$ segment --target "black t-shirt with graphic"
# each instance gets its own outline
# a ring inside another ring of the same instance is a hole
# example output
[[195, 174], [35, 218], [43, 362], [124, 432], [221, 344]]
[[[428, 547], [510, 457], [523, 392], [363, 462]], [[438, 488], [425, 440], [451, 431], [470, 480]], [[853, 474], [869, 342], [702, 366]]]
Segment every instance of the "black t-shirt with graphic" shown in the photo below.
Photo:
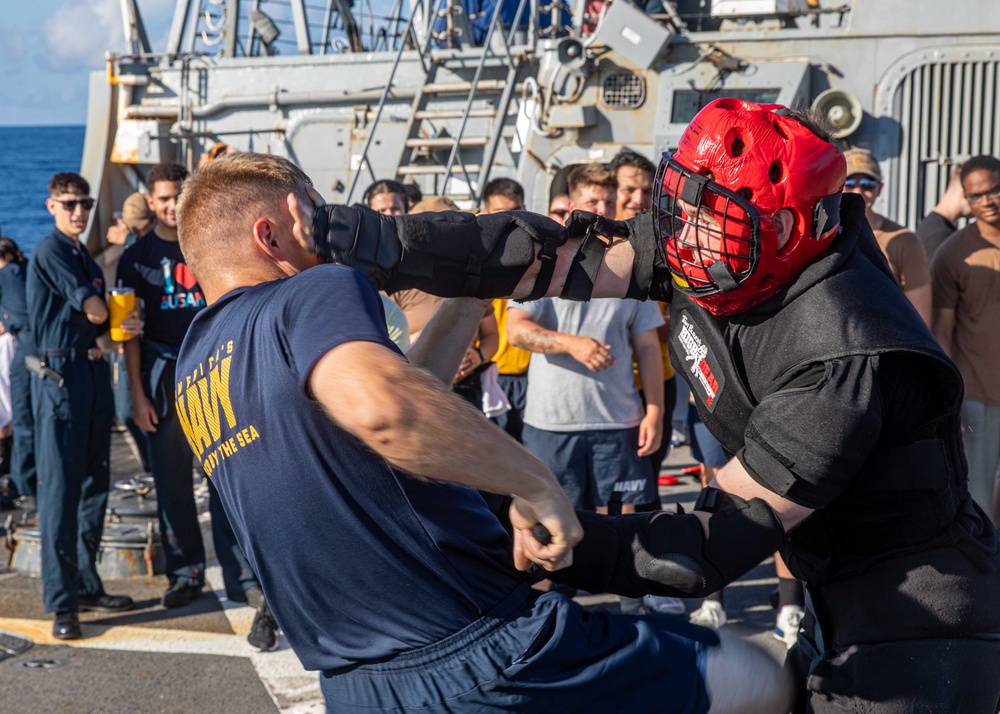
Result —
[[144, 305], [144, 339], [150, 340], [174, 347], [179, 347], [196, 313], [205, 307], [206, 303], [200, 287], [185, 262], [178, 242], [166, 241], [153, 232], [138, 240], [123, 253], [119, 261], [116, 284], [135, 289], [137, 298], [142, 300]]

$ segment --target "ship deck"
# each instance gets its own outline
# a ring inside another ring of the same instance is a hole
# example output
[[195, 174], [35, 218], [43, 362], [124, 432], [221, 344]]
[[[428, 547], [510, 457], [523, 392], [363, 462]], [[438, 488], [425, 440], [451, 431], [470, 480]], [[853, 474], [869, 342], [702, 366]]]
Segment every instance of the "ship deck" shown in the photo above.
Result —
[[[0, 709], [38, 714], [132, 714], [180, 714], [195, 711], [238, 714], [273, 712], [300, 713], [324, 711], [316, 673], [305, 671], [281, 637], [278, 650], [262, 654], [245, 642], [255, 613], [250, 607], [226, 601], [217, 562], [207, 568], [205, 594], [182, 609], [165, 610], [159, 601], [168, 584], [165, 576], [104, 579], [108, 592], [128, 595], [136, 601], [136, 610], [121, 614], [81, 613], [84, 638], [68, 643], [51, 638], [51, 617], [43, 612], [40, 578], [0, 569], [0, 630], [33, 642], [29, 650], [0, 660]], [[778, 658], [784, 657], [784, 647], [770, 636], [776, 614], [767, 601], [777, 582], [772, 565], [766, 562], [726, 590], [727, 631], [760, 644]], [[132, 476], [141, 469], [123, 433], [114, 433], [112, 448], [112, 480]], [[678, 485], [659, 488], [662, 502], [692, 505], [698, 493], [694, 478], [682, 475]], [[692, 464], [688, 449], [683, 447], [670, 454], [663, 473], [679, 474], [682, 468]], [[590, 596], [579, 599], [586, 607], [619, 609], [617, 596]], [[694, 610], [700, 602], [692, 599], [687, 609]]]

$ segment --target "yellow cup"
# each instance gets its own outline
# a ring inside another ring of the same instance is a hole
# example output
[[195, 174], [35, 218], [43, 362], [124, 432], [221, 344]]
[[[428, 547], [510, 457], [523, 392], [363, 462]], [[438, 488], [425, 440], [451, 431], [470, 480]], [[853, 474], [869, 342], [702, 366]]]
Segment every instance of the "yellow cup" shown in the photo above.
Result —
[[121, 329], [121, 324], [128, 314], [135, 310], [136, 303], [135, 292], [133, 288], [123, 287], [116, 287], [109, 290], [110, 324], [110, 335], [112, 340], [122, 342], [129, 341], [133, 337]]

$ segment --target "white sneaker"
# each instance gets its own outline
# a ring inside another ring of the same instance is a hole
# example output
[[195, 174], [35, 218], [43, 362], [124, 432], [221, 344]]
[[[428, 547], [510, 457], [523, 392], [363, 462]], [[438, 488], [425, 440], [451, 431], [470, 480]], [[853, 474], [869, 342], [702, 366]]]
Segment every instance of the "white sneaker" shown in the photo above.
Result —
[[683, 615], [686, 610], [683, 599], [666, 596], [644, 595], [642, 599], [643, 605], [652, 612], [674, 615]]
[[727, 619], [726, 613], [722, 604], [714, 600], [705, 600], [699, 608], [690, 614], [689, 619], [691, 623], [715, 629], [719, 629], [726, 623]]
[[781, 607], [777, 617], [774, 632], [774, 637], [780, 641], [784, 642], [787, 648], [791, 648], [796, 643], [799, 630], [800, 623], [804, 615], [804, 609], [797, 605], [786, 605]]

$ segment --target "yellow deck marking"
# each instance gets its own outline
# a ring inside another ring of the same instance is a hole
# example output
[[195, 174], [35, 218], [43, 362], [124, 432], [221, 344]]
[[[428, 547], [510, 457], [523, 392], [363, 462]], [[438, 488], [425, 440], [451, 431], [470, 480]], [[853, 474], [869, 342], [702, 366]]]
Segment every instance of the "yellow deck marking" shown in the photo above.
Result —
[[0, 618], [0, 629], [24, 636], [41, 645], [65, 645], [84, 648], [171, 653], [203, 654], [248, 657], [255, 652], [246, 642], [245, 637], [248, 630], [231, 635], [187, 630], [165, 629], [120, 625], [107, 625], [84, 622], [80, 624], [84, 636], [78, 640], [58, 640], [51, 635], [52, 623], [50, 619], [43, 620], [12, 618]]

